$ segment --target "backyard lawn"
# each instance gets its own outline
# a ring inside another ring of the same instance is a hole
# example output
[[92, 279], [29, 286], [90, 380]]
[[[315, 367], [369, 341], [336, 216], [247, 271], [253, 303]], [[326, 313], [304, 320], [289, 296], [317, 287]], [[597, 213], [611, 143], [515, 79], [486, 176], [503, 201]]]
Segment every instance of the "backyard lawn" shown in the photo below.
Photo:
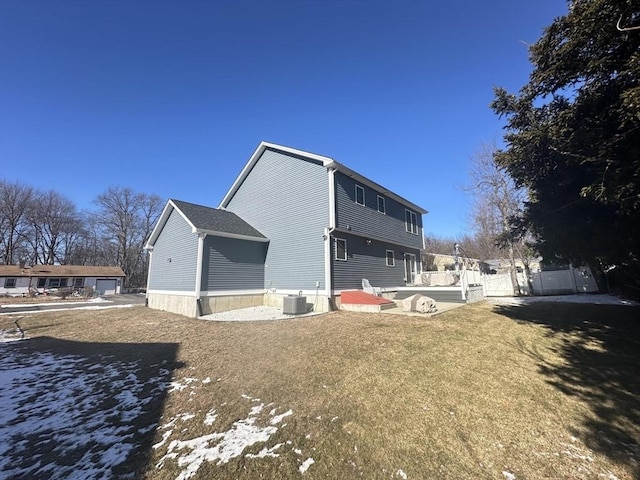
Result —
[[[237, 479], [279, 478], [526, 479], [635, 479], [640, 477], [640, 307], [547, 303], [514, 307], [478, 303], [428, 318], [337, 312], [319, 316], [268, 322], [205, 322], [139, 307], [96, 311], [64, 311], [26, 315], [19, 321], [29, 340], [0, 344], [0, 478]], [[0, 329], [11, 330], [15, 317], [0, 315]]]

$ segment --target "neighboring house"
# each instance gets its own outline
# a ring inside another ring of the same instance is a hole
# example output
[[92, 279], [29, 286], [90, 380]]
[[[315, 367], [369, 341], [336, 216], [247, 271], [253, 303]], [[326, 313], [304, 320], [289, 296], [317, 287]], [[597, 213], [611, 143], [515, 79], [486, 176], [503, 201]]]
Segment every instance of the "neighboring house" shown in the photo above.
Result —
[[460, 269], [464, 265], [466, 269], [473, 270], [478, 270], [480, 265], [480, 260], [461, 256], [457, 257], [451, 255], [423, 252], [422, 255], [423, 268], [428, 271], [440, 271], [455, 270], [456, 260]]
[[[491, 259], [481, 262], [480, 268], [484, 273], [495, 274], [509, 273], [511, 269], [511, 260], [504, 258], [502, 259]], [[526, 265], [531, 272], [539, 272], [542, 268], [542, 257], [537, 257], [526, 260]], [[514, 261], [517, 272], [521, 273], [525, 271], [525, 260], [517, 257]], [[565, 269], [568, 267], [564, 267], [561, 269]]]
[[26, 295], [29, 291], [43, 293], [48, 289], [67, 288], [77, 289], [86, 288], [94, 289], [99, 295], [119, 294], [125, 276], [120, 267], [100, 266], [47, 265], [24, 266], [20, 265], [0, 265], [0, 294], [15, 295]]
[[420, 269], [420, 252], [423, 247], [422, 215], [427, 211], [330, 158], [278, 145], [263, 142], [257, 148], [225, 196], [217, 209], [171, 199], [167, 204], [146, 246], [151, 255], [147, 290], [148, 306], [190, 316], [254, 305], [282, 305], [283, 296], [303, 294], [318, 310], [327, 311], [342, 290], [362, 289], [362, 279], [366, 278], [376, 287], [391, 288], [412, 284]]

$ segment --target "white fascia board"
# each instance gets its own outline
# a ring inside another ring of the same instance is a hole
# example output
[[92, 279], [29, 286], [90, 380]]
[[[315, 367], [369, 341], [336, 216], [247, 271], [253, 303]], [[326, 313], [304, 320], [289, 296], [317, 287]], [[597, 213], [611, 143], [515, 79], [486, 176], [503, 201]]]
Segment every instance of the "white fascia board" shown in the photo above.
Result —
[[398, 246], [413, 250], [420, 250], [422, 248], [411, 245], [400, 243], [383, 238], [371, 235], [364, 233], [355, 232], [342, 228], [335, 228], [333, 233], [342, 233], [371, 240]]
[[193, 233], [203, 234], [220, 237], [235, 239], [252, 241], [266, 243], [270, 242], [268, 238], [250, 236], [246, 235], [236, 234], [225, 232], [215, 231], [199, 229], [195, 229]]
[[331, 158], [296, 149], [276, 144], [262, 141], [251, 156], [241, 172], [232, 185], [222, 200], [218, 208], [225, 209], [231, 199], [266, 149], [271, 149], [321, 162], [325, 166], [334, 161]]
[[354, 179], [359, 183], [366, 185], [380, 193], [381, 193], [418, 212], [421, 214], [428, 214], [427, 210], [394, 193], [377, 183], [352, 170], [339, 162], [334, 161], [327, 165], [328, 168], [332, 168]]
[[148, 250], [152, 249], [154, 245], [156, 240], [174, 208], [177, 211], [188, 224], [191, 228], [193, 233], [196, 233], [196, 229], [192, 222], [188, 219], [184, 213], [176, 206], [172, 200], [168, 200], [168, 201], [147, 242], [144, 249]]

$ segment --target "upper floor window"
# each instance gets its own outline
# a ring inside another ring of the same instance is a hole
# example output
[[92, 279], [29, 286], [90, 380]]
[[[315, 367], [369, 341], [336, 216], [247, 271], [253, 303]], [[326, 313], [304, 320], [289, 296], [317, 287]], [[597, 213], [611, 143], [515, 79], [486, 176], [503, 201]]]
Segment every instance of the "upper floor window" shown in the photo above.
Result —
[[16, 278], [6, 278], [4, 284], [4, 288], [15, 288], [16, 286]]
[[363, 187], [359, 185], [355, 185], [355, 202], [360, 205], [364, 206], [365, 204], [365, 191]]
[[417, 214], [414, 212], [407, 209], [405, 211], [405, 219], [406, 231], [413, 234], [418, 234]]
[[346, 261], [347, 259], [347, 243], [345, 239], [335, 238], [335, 259], [337, 260]]
[[378, 195], [377, 198], [377, 204], [378, 212], [385, 214], [386, 213], [386, 209], [385, 198], [382, 196]]

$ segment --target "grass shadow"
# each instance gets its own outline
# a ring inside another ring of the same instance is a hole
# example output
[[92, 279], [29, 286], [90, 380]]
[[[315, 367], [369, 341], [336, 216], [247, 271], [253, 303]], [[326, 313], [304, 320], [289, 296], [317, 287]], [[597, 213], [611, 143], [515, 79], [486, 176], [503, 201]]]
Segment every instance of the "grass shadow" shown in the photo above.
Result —
[[178, 343], [105, 343], [70, 341], [49, 337], [38, 337], [26, 341], [0, 345], [3, 361], [0, 367], [0, 406], [0, 477], [17, 479], [38, 478], [68, 478], [70, 474], [78, 478], [138, 478], [150, 459], [155, 432], [160, 420], [173, 371], [181, 366], [177, 361]]
[[573, 432], [577, 436], [581, 436], [588, 448], [605, 455], [616, 462], [629, 465], [637, 471], [636, 479], [640, 476], [640, 308], [624, 306], [547, 303], [536, 303], [522, 306], [496, 306], [493, 311], [517, 321], [537, 324], [548, 328], [548, 335], [559, 335], [558, 353], [565, 362], [551, 365], [538, 356], [539, 371], [546, 377], [548, 382], [562, 392], [585, 402], [593, 414], [584, 419], [581, 432]]

